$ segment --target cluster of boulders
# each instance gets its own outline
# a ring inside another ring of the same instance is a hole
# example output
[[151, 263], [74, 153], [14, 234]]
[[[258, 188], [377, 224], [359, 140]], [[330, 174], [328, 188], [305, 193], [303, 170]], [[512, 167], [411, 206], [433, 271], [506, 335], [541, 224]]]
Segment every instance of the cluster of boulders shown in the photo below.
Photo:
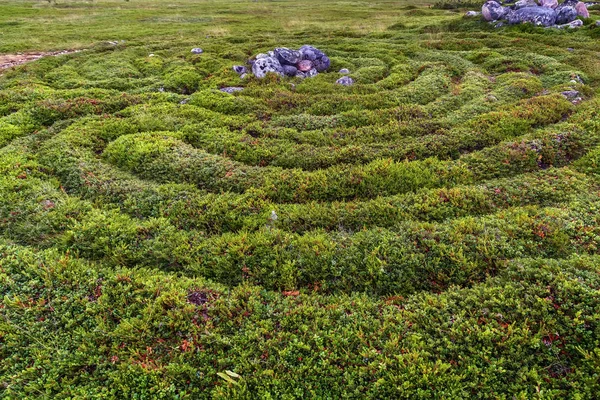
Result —
[[[274, 73], [281, 76], [296, 77], [306, 78], [315, 76], [319, 73], [327, 70], [330, 66], [330, 59], [324, 52], [312, 46], [304, 45], [298, 50], [294, 50], [287, 48], [277, 48], [264, 54], [264, 53], [259, 54], [249, 61], [251, 73], [258, 78], [263, 78], [268, 73]], [[233, 67], [234, 71], [244, 78], [249, 72], [245, 66], [238, 65]]]
[[531, 23], [539, 26], [564, 28], [565, 27], [574, 28], [582, 25], [582, 21], [576, 19], [579, 17], [588, 18], [590, 17], [586, 4], [577, 0], [567, 0], [560, 5], [557, 0], [539, 0], [540, 4], [535, 0], [520, 0], [511, 5], [503, 6], [499, 1], [493, 0], [488, 0], [482, 7], [482, 15], [485, 20], [490, 21], [506, 21], [510, 24]]

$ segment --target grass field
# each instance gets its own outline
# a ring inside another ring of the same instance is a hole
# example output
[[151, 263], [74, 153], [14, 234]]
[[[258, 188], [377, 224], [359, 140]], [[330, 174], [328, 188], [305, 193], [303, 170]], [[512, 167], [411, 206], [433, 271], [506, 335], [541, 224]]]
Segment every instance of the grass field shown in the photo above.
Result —
[[[551, 30], [524, 25], [497, 29], [478, 19], [463, 17], [465, 9], [440, 10], [418, 1], [136, 1], [44, 2], [0, 0], [0, 53], [82, 50], [0, 70], [0, 398], [267, 399], [407, 398], [594, 399], [600, 390], [600, 35], [599, 10], [578, 30]], [[274, 77], [240, 79], [231, 67], [275, 47], [296, 47], [311, 43], [331, 56], [331, 70], [307, 80]], [[347, 67], [357, 84], [349, 88], [333, 84]], [[217, 89], [243, 85], [244, 91], [229, 95]], [[561, 93], [578, 90], [577, 102]], [[191, 54], [191, 47], [202, 47], [204, 54]]]

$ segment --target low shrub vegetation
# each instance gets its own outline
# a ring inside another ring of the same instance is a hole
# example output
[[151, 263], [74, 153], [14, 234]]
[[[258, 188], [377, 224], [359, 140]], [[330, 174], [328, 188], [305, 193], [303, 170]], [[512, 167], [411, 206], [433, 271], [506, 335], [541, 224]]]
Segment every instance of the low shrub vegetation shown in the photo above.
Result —
[[[588, 20], [580, 30], [548, 30], [531, 26], [493, 28], [477, 18], [464, 18], [463, 11], [482, 5], [461, 1], [441, 1], [429, 8], [417, 2], [280, 3], [219, 1], [210, 3], [113, 2], [109, 1], [36, 4], [0, 0], [0, 54], [73, 48], [82, 50], [0, 70], [0, 398], [246, 399], [428, 398], [595, 399], [600, 388], [600, 227], [600, 120], [598, 38], [600, 29]], [[311, 79], [239, 77], [231, 68], [275, 47], [296, 47], [311, 43], [331, 56], [331, 69]], [[345, 67], [356, 84], [346, 87], [335, 84]], [[230, 94], [220, 90], [233, 85], [244, 89]]]

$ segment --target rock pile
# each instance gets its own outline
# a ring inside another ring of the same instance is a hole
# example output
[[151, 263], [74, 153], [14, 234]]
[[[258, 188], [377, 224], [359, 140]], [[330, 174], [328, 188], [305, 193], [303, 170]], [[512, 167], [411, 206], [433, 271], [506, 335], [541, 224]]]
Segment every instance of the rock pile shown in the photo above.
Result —
[[503, 6], [499, 1], [493, 0], [488, 0], [482, 7], [482, 14], [485, 20], [490, 21], [502, 21], [506, 20], [509, 24], [532, 23], [539, 26], [563, 28], [574, 28], [583, 25], [575, 21], [578, 17], [589, 18], [589, 14], [586, 4], [577, 0], [567, 0], [559, 5], [557, 0], [540, 0], [539, 4], [534, 0], [520, 0], [509, 6]]
[[[277, 48], [265, 54], [257, 54], [249, 63], [251, 68], [252, 74], [258, 78], [263, 78], [270, 72], [281, 76], [298, 77], [304, 78], [316, 76], [318, 73], [326, 71], [330, 65], [330, 60], [328, 56], [320, 50], [312, 46], [304, 45], [298, 50], [294, 50], [287, 48]], [[233, 67], [234, 71], [243, 77], [248, 73], [247, 67], [238, 65]]]

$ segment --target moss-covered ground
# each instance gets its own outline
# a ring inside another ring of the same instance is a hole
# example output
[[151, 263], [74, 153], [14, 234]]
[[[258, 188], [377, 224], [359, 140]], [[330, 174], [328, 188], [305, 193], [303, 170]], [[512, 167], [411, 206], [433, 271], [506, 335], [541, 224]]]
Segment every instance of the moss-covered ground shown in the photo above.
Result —
[[[600, 391], [600, 29], [589, 19], [580, 30], [559, 31], [524, 26], [495, 29], [478, 19], [463, 18], [464, 10], [437, 10], [417, 1], [133, 1], [45, 2], [0, 0], [0, 53], [83, 49], [0, 72], [0, 398], [267, 399], [409, 398], [595, 399]], [[332, 69], [312, 79], [240, 79], [231, 67], [277, 46], [295, 47], [311, 43], [331, 56]], [[339, 68], [348, 68], [357, 85], [335, 86]], [[217, 89], [240, 85], [246, 89], [231, 96]], [[560, 93], [577, 89], [582, 100], [573, 102]], [[203, 47], [204, 54], [191, 54], [191, 47]]]

